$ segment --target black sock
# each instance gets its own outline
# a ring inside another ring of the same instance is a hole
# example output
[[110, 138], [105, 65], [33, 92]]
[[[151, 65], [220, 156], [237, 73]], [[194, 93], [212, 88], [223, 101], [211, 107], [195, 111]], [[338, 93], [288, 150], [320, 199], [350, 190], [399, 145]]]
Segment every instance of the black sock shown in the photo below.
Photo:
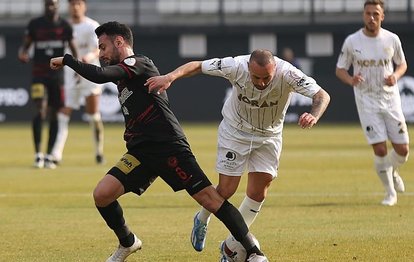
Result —
[[41, 142], [42, 124], [42, 118], [40, 113], [34, 117], [32, 121], [33, 140], [34, 142], [35, 152], [40, 152], [41, 150]]
[[123, 238], [119, 239], [120, 244], [124, 247], [129, 247], [133, 245], [135, 241], [134, 235], [131, 231], [130, 234], [127, 236]]
[[49, 137], [47, 153], [50, 154], [51, 154], [52, 151], [55, 144], [58, 131], [58, 123], [57, 119], [51, 119], [49, 122]]
[[121, 245], [126, 247], [132, 246], [134, 242], [134, 238], [133, 234], [129, 229], [125, 223], [125, 220], [123, 216], [123, 211], [121, 207], [118, 202], [119, 201], [115, 201], [105, 207], [97, 207], [98, 211], [106, 222], [108, 226], [112, 229], [118, 238]]
[[259, 249], [256, 245], [255, 246], [247, 250], [246, 251], [246, 258], [249, 258], [250, 255], [254, 253], [259, 254], [257, 255], [262, 255], [262, 256], [264, 255]]
[[245, 223], [243, 218], [238, 210], [232, 204], [225, 200], [222, 205], [219, 209], [214, 215], [224, 223], [224, 224], [229, 230], [236, 240], [240, 242], [246, 250], [248, 256], [253, 253], [262, 254], [251, 238], [247, 225]]

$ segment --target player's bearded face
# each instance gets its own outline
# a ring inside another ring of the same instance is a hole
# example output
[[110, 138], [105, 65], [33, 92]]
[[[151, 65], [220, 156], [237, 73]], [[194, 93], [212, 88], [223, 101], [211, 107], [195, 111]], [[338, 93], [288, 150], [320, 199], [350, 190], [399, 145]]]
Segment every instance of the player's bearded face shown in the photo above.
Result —
[[380, 5], [368, 5], [364, 8], [364, 12], [363, 17], [366, 31], [370, 33], [374, 33], [378, 32], [382, 22], [384, 19], [384, 14], [383, 10]]
[[120, 54], [117, 48], [115, 48], [115, 45], [112, 45], [111, 48], [112, 49], [111, 54], [109, 58], [109, 65], [115, 65], [119, 63], [120, 61]]
[[120, 54], [118, 50], [115, 46], [114, 39], [112, 39], [106, 35], [105, 34], [99, 37], [99, 58], [101, 62], [102, 64], [102, 62], [106, 65], [114, 65], [119, 63], [120, 61]]

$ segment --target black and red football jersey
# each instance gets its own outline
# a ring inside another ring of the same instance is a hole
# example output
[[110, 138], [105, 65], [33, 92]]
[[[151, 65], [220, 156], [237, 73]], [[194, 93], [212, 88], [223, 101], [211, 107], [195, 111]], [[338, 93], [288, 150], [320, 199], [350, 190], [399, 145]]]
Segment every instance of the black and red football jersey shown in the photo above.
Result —
[[[27, 27], [26, 33], [32, 40], [34, 48], [33, 64], [32, 71], [34, 77], [41, 77], [56, 76], [57, 72], [52, 70], [49, 65], [50, 60], [52, 57], [63, 56], [68, 42], [72, 40], [73, 36], [73, 31], [71, 25], [64, 19], [60, 18], [56, 21], [51, 20], [42, 15], [41, 17], [35, 18], [30, 21]], [[62, 72], [59, 69], [59, 74]]]

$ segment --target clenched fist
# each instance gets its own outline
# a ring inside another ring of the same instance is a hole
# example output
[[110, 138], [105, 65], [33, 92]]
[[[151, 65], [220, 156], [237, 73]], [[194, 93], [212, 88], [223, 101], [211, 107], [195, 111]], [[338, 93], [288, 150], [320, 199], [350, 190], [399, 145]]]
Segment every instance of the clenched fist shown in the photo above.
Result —
[[63, 61], [63, 57], [53, 57], [55, 58], [51, 58], [50, 63], [50, 65], [51, 69], [56, 70], [62, 68], [64, 66]]

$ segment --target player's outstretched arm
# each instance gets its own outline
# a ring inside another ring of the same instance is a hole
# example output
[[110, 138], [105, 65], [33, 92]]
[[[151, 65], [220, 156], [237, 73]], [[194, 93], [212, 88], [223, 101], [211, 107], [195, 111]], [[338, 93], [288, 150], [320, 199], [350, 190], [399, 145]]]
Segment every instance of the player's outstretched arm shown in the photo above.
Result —
[[177, 68], [173, 71], [165, 75], [155, 76], [148, 79], [145, 84], [148, 88], [148, 92], [152, 92], [155, 91], [159, 93], [164, 91], [168, 89], [172, 83], [176, 80], [185, 77], [189, 77], [201, 73], [201, 61], [192, 61], [181, 66]]

